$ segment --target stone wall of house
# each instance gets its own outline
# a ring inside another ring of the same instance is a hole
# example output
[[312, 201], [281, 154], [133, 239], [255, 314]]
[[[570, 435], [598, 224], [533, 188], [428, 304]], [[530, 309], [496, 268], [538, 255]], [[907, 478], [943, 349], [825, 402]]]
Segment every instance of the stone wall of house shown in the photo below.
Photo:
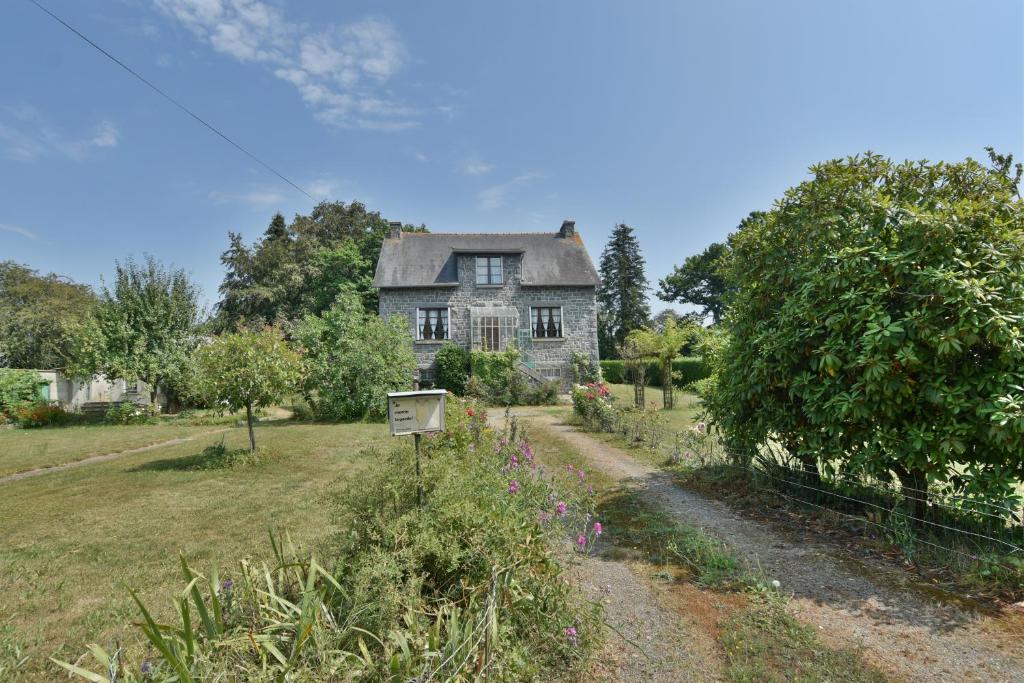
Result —
[[[466, 349], [472, 348], [471, 307], [515, 308], [518, 312], [518, 329], [530, 330], [530, 306], [562, 306], [562, 337], [558, 339], [531, 339], [520, 349], [525, 361], [541, 374], [553, 379], [558, 378], [565, 384], [571, 381], [571, 357], [573, 352], [584, 352], [596, 362], [598, 358], [596, 293], [594, 287], [521, 287], [521, 255], [503, 255], [504, 284], [500, 285], [477, 285], [475, 279], [475, 255], [458, 255], [459, 286], [380, 290], [380, 315], [386, 319], [402, 314], [408, 319], [411, 338], [416, 339], [416, 308], [450, 308], [450, 339]], [[443, 341], [413, 341], [422, 379], [431, 379], [435, 353]]]

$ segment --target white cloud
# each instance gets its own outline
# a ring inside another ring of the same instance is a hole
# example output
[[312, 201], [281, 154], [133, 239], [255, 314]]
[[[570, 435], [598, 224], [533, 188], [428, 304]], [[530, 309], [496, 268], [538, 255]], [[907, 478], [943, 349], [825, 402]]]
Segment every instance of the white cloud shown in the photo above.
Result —
[[426, 154], [425, 154], [421, 152], [415, 152], [414, 157], [417, 161], [422, 162], [426, 162], [429, 160]]
[[0, 111], [0, 143], [9, 158], [20, 161], [34, 161], [53, 155], [61, 155], [77, 161], [85, 159], [92, 150], [117, 147], [121, 133], [112, 121], [105, 120], [96, 125], [92, 134], [83, 138], [69, 137], [52, 126], [39, 111], [29, 105], [21, 104]]
[[36, 242], [39, 238], [38, 235], [34, 232], [23, 227], [5, 224], [0, 224], [0, 231], [8, 232], [20, 235]]
[[317, 199], [330, 199], [334, 193], [337, 183], [331, 179], [319, 178], [312, 181], [306, 185], [306, 189]]
[[510, 194], [520, 187], [541, 176], [537, 173], [527, 173], [515, 177], [503, 183], [486, 188], [478, 193], [478, 208], [486, 210], [491, 210], [499, 208], [506, 204]]
[[417, 126], [416, 111], [395, 101], [383, 91], [384, 85], [401, 70], [407, 60], [406, 50], [393, 25], [386, 18], [368, 17], [347, 25], [316, 28], [287, 21], [275, 6], [259, 0], [154, 0], [157, 7], [180, 22], [217, 51], [241, 61], [265, 64], [276, 77], [292, 84], [319, 120], [331, 125], [379, 130], [401, 130]]
[[494, 167], [492, 165], [479, 161], [470, 160], [463, 163], [462, 168], [463, 173], [470, 175], [482, 175], [492, 171]]

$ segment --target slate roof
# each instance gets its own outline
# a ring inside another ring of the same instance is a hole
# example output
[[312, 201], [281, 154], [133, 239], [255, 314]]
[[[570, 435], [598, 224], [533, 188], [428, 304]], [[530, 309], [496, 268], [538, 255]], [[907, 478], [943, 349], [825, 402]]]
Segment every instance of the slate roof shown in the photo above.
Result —
[[383, 243], [374, 279], [374, 286], [379, 288], [444, 287], [456, 286], [458, 282], [456, 258], [458, 254], [522, 254], [522, 286], [598, 286], [599, 278], [583, 243], [578, 234], [563, 236], [559, 233], [417, 233], [405, 232], [398, 238], [386, 238]]

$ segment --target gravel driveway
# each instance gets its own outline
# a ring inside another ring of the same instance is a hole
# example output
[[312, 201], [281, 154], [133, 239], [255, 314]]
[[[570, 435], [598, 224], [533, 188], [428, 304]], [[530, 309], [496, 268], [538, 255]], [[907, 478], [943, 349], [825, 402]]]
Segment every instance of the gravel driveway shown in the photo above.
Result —
[[895, 678], [910, 681], [947, 681], [1024, 682], [1024, 628], [1019, 617], [996, 616], [935, 599], [912, 587], [904, 574], [896, 569], [840, 556], [834, 548], [820, 542], [810, 533], [797, 537], [739, 515], [723, 503], [674, 486], [669, 474], [633, 459], [628, 453], [593, 438], [551, 415], [523, 410], [520, 415], [564, 440], [595, 466], [618, 480], [632, 479], [681, 522], [706, 529], [728, 542], [751, 566], [759, 566], [770, 578], [780, 580], [783, 590], [792, 594], [791, 610], [798, 618], [817, 627], [822, 642], [835, 646], [862, 645], [866, 659]]

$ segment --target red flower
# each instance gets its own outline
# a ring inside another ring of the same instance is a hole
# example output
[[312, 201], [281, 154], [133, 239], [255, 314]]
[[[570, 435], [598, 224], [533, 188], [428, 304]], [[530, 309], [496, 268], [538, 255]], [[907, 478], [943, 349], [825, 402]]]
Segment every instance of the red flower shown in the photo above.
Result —
[[472, 418], [473, 417], [475, 413], [472, 407], [468, 408], [467, 408], [466, 412], [467, 416]]

